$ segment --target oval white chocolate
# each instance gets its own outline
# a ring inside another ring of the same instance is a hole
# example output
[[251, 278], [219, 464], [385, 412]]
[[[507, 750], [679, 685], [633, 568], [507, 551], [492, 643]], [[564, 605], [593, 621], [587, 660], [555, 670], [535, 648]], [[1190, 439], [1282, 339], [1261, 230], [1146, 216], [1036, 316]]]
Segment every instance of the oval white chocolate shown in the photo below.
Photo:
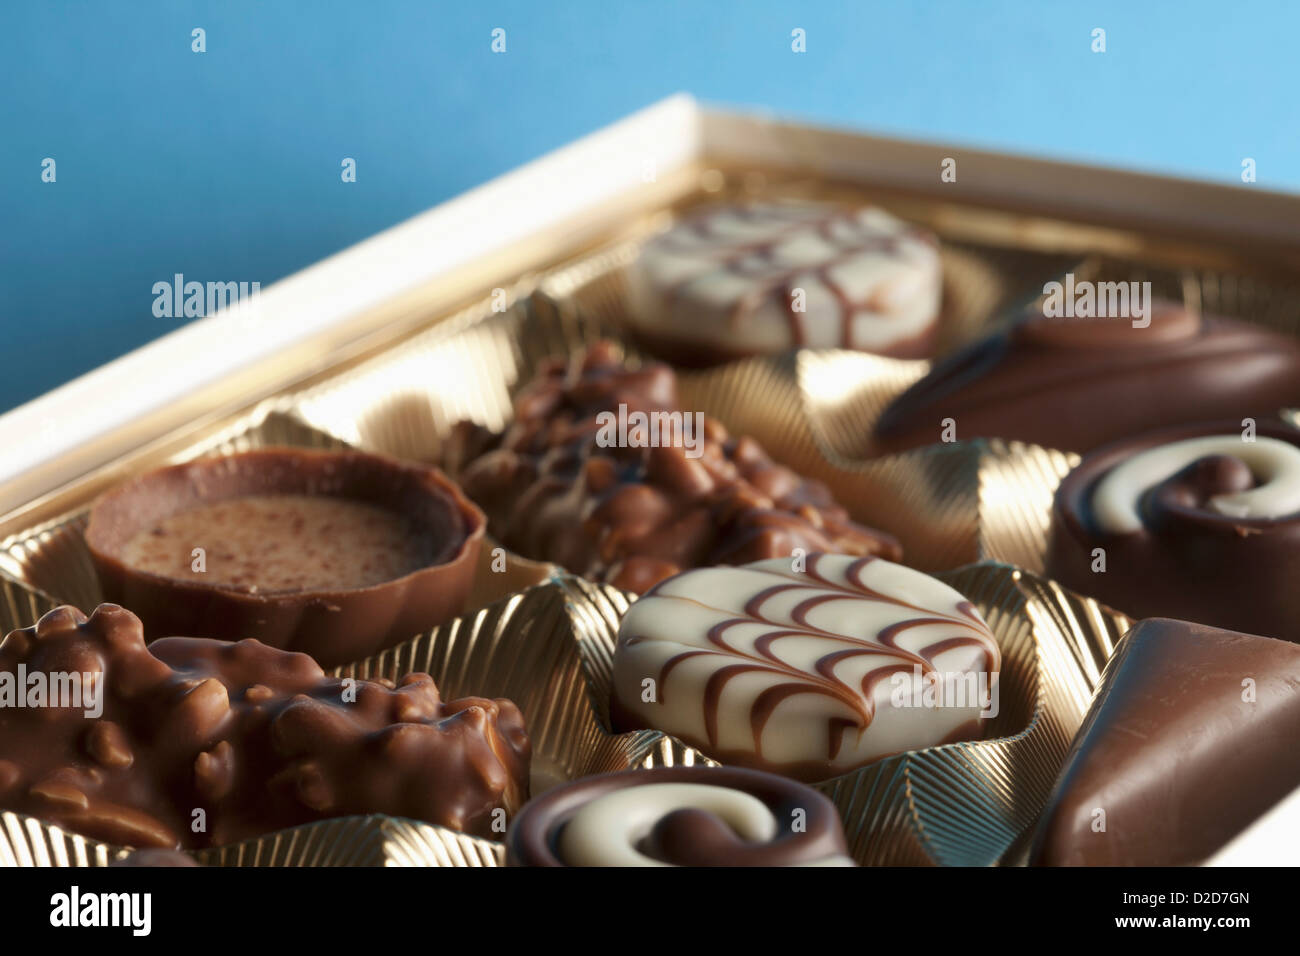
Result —
[[[770, 202], [741, 206], [721, 206], [690, 218], [648, 243], [627, 271], [631, 306], [628, 318], [647, 331], [730, 351], [772, 352], [798, 345], [883, 351], [927, 333], [938, 317], [942, 295], [942, 267], [934, 239], [878, 208], [851, 208], [809, 202]], [[803, 299], [796, 307], [792, 292], [798, 289]]]
[[[829, 778], [889, 754], [941, 744], [978, 718], [995, 691], [1000, 654], [992, 632], [963, 595], [929, 575], [883, 560], [836, 555], [809, 555], [805, 571], [794, 571], [789, 559], [773, 559], [743, 566], [699, 569], [670, 578], [634, 604], [622, 622], [614, 663], [614, 693], [621, 712], [642, 725], [672, 734], [722, 760], [813, 779]], [[925, 694], [936, 678], [948, 682], [949, 694]]]

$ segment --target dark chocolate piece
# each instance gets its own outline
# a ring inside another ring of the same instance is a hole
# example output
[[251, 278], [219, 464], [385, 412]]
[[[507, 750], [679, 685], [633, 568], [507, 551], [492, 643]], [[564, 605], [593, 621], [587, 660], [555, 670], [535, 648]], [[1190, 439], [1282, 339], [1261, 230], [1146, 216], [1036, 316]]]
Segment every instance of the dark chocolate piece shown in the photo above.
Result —
[[[1045, 568], [1047, 575], [1074, 590], [1093, 597], [1133, 617], [1171, 617], [1300, 642], [1300, 593], [1291, 576], [1300, 558], [1300, 475], [1284, 470], [1269, 474], [1297, 456], [1300, 432], [1280, 423], [1259, 423], [1256, 443], [1243, 441], [1239, 420], [1162, 429], [1090, 453], [1062, 482], [1055, 495]], [[1172, 467], [1144, 469], [1110, 505], [1126, 504], [1128, 525], [1104, 522], [1111, 501], [1101, 491], [1117, 468], [1162, 447], [1171, 456]], [[1281, 506], [1284, 513], [1268, 516], [1246, 514], [1235, 504], [1243, 493], [1288, 494], [1294, 504]], [[1207, 445], [1174, 445], [1194, 439], [1208, 439]]]
[[[501, 436], [462, 422], [451, 442], [447, 461], [468, 495], [487, 512], [491, 533], [504, 545], [529, 558], [552, 561], [578, 574], [641, 593], [682, 569], [790, 556], [794, 548], [899, 559], [902, 550], [891, 536], [856, 525], [824, 486], [774, 462], [753, 439], [729, 437], [722, 424], [702, 416], [703, 428], [688, 432], [696, 420], [679, 407], [673, 371], [658, 362], [633, 369], [624, 365], [610, 343], [600, 343], [572, 363], [551, 360], [516, 398], [514, 421]], [[605, 431], [620, 414], [629, 423], [638, 412], [662, 422], [659, 442], [649, 447], [636, 447], [631, 430], [625, 444], [605, 443]]]
[[[463, 613], [486, 526], [482, 513], [440, 471], [371, 454], [271, 448], [189, 462], [148, 473], [106, 494], [93, 507], [85, 536], [106, 599], [131, 608], [144, 622], [148, 638], [183, 635], [232, 640], [255, 638], [274, 647], [307, 652], [327, 668], [361, 659]], [[322, 553], [309, 552], [311, 524], [320, 535], [342, 537], [352, 522], [352, 541], [336, 541]], [[320, 515], [300, 506], [316, 499], [338, 503], [358, 514]], [[392, 557], [374, 553], [386, 541], [400, 556], [395, 579], [376, 581]], [[391, 515], [376, 528], [357, 527], [358, 516], [383, 511]], [[394, 527], [409, 527], [410, 540], [393, 545]], [[177, 553], [151, 554], [150, 538]], [[249, 534], [250, 522], [259, 523], [261, 534]], [[203, 561], [195, 561], [192, 549], [203, 549]], [[165, 564], [176, 569], [170, 573], [156, 573]], [[373, 557], [367, 570], [363, 552]]]
[[1049, 318], [1032, 311], [1009, 330], [996, 333], [946, 358], [886, 408], [875, 427], [873, 451], [891, 453], [941, 441], [944, 419], [954, 419], [957, 439], [1001, 438], [1083, 453], [1114, 440], [1154, 428], [1223, 417], [1269, 417], [1300, 400], [1300, 340], [1245, 322], [1219, 318], [1197, 318], [1175, 303], [1155, 301], [1149, 327], [1133, 328], [1131, 318]]
[[[29, 814], [111, 844], [195, 848], [224, 844], [329, 817], [374, 813], [410, 817], [476, 834], [490, 834], [497, 808], [511, 813], [525, 799], [530, 751], [521, 713], [511, 701], [468, 698], [443, 702], [428, 674], [408, 674], [394, 687], [378, 682], [329, 678], [309, 656], [277, 650], [253, 640], [231, 643], [195, 638], [164, 638], [146, 647], [139, 619], [119, 606], [104, 604], [89, 619], [72, 607], [56, 608], [0, 645], [0, 807]], [[62, 683], [64, 696], [36, 701], [29, 688], [43, 683], [51, 692]], [[24, 693], [21, 701], [3, 697], [6, 683]]]
[[1281, 641], [1166, 619], [1149, 619], [1134, 626], [1112, 657], [1041, 820], [1031, 853], [1032, 862], [1043, 865], [1193, 865], [1203, 861], [1300, 784], [1300, 692], [1300, 647]]
[[507, 864], [515, 866], [762, 866], [851, 865], [838, 813], [827, 797], [788, 778], [753, 770], [701, 766], [628, 771], [585, 778], [553, 789], [526, 804], [507, 834]]

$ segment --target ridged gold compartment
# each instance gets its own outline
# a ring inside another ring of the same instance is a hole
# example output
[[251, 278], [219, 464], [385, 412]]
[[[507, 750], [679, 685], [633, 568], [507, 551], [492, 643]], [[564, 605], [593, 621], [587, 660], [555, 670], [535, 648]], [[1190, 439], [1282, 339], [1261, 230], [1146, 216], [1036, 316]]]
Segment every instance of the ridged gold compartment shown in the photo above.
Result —
[[[942, 865], [985, 866], [998, 864], [1033, 823], [1051, 791], [1107, 659], [1130, 624], [1127, 618], [1038, 577], [1001, 563], [983, 562], [936, 575], [970, 599], [989, 623], [1003, 655], [999, 714], [990, 719], [984, 740], [958, 743], [897, 755], [817, 785], [835, 803], [844, 823], [851, 853], [861, 865]], [[632, 598], [616, 589], [569, 577], [563, 582], [574, 594], [569, 610], [577, 641], [606, 722], [614, 650], [620, 620]]]
[[[356, 866], [499, 866], [503, 858], [502, 845], [417, 821], [373, 815], [337, 818], [282, 831], [235, 844], [189, 853], [197, 862], [204, 866], [323, 867]], [[94, 841], [30, 816], [0, 811], [0, 867], [104, 867], [128, 855], [131, 849]]]

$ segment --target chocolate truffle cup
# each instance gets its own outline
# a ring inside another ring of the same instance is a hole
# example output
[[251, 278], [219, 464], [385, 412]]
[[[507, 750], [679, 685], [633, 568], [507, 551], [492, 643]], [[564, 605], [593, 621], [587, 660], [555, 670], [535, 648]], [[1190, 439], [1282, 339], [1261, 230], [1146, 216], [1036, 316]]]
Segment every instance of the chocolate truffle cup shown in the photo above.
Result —
[[[1179, 440], [1219, 434], [1241, 434], [1240, 419], [1165, 428], [1108, 445], [1086, 456], [1061, 482], [1055, 496], [1045, 562], [1046, 576], [1137, 618], [1167, 617], [1300, 642], [1300, 592], [1290, 579], [1300, 555], [1300, 514], [1265, 519], [1235, 518], [1189, 501], [1165, 509], [1164, 517], [1154, 525], [1145, 520], [1141, 530], [1124, 534], [1097, 529], [1090, 507], [1091, 494], [1106, 474], [1136, 453]], [[1300, 446], [1300, 431], [1278, 422], [1260, 422], [1255, 434]], [[1094, 548], [1105, 549], [1106, 572], [1092, 571]]]
[[587, 802], [615, 791], [645, 785], [669, 783], [700, 784], [736, 789], [759, 799], [779, 818], [797, 809], [806, 814], [804, 831], [797, 833], [782, 833], [767, 844], [738, 845], [732, 858], [720, 858], [705, 865], [786, 866], [808, 864], [849, 857], [842, 825], [834, 805], [827, 797], [803, 784], [785, 777], [746, 768], [694, 766], [630, 770], [583, 778], [554, 788], [528, 802], [515, 818], [506, 838], [506, 862], [508, 866], [543, 867], [568, 867], [557, 845], [565, 824]]
[[[102, 496], [92, 508], [85, 537], [106, 601], [123, 605], [143, 619], [147, 641], [168, 636], [206, 637], [227, 640], [254, 638], [274, 647], [308, 653], [326, 668], [368, 656], [462, 613], [471, 586], [487, 523], [481, 511], [439, 470], [360, 452], [326, 452], [294, 448], [267, 448], [233, 455], [201, 459], [147, 473]], [[437, 562], [390, 581], [369, 587], [257, 592], [156, 574], [131, 567], [122, 557], [126, 545], [139, 532], [178, 512], [218, 501], [248, 496], [286, 494], [328, 496], [374, 505], [406, 516], [435, 540]]]

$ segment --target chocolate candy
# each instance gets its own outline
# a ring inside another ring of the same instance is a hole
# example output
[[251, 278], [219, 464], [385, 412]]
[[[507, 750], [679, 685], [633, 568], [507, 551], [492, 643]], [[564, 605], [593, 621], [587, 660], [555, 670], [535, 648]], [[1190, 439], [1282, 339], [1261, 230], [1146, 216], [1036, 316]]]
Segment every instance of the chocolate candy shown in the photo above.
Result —
[[1094, 597], [1134, 617], [1170, 616], [1300, 642], [1300, 590], [1294, 587], [1290, 574], [1300, 556], [1300, 432], [1279, 423], [1260, 424], [1254, 441], [1244, 441], [1239, 421], [1164, 429], [1104, 448], [1086, 457], [1062, 482], [1056, 493], [1046, 563], [1046, 574], [1072, 589]]
[[836, 809], [825, 796], [797, 782], [770, 774], [734, 768], [688, 767], [629, 771], [586, 778], [556, 788], [529, 802], [514, 822], [507, 837], [507, 860], [513, 866], [852, 866]]
[[[329, 817], [373, 813], [406, 816], [481, 835], [491, 832], [497, 809], [512, 812], [526, 797], [530, 749], [521, 714], [511, 701], [468, 698], [443, 702], [428, 674], [409, 674], [396, 685], [329, 678], [309, 656], [273, 649], [253, 640], [230, 643], [196, 638], [165, 638], [145, 647], [140, 620], [119, 606], [104, 604], [88, 618], [72, 607], [56, 608], [31, 627], [10, 633], [0, 647], [0, 807], [29, 814], [99, 840], [142, 847], [200, 847], [223, 844]], [[3, 687], [20, 685], [81, 686], [79, 698], [4, 700]]]
[[93, 507], [85, 536], [105, 598], [129, 607], [144, 621], [148, 638], [179, 634], [228, 640], [255, 638], [273, 646], [307, 652], [324, 666], [336, 666], [368, 656], [461, 614], [471, 586], [486, 524], [482, 513], [438, 470], [376, 455], [287, 448], [267, 448], [233, 455], [201, 459], [147, 473], [105, 495]]
[[1147, 328], [1134, 328], [1132, 318], [1050, 318], [1031, 312], [1010, 329], [990, 336], [937, 363], [929, 373], [890, 404], [875, 426], [874, 451], [895, 452], [940, 441], [945, 419], [954, 419], [957, 439], [994, 437], [1084, 453], [1113, 440], [1155, 428], [1222, 417], [1272, 417], [1282, 408], [1300, 401], [1300, 340], [1244, 322], [1217, 318], [1198, 318], [1175, 303], [1155, 301]]
[[1166, 619], [1140, 621], [1127, 635], [1108, 664], [1089, 711], [1042, 816], [1031, 854], [1032, 862], [1049, 865], [1193, 865], [1201, 862], [1300, 784], [1300, 752], [1295, 743], [1300, 724], [1300, 647], [1281, 641]]
[[826, 780], [888, 755], [978, 736], [980, 711], [990, 706], [1001, 655], [992, 633], [971, 604], [947, 585], [922, 573], [878, 559], [811, 554], [805, 570], [792, 570], [790, 559], [772, 559], [740, 567], [695, 570], [664, 581], [634, 604], [621, 623], [614, 661], [612, 715], [618, 730], [655, 728], [689, 743], [721, 762], [769, 770], [809, 781]]
[[[902, 552], [893, 537], [854, 524], [825, 487], [773, 462], [758, 444], [749, 438], [731, 438], [717, 421], [679, 409], [673, 372], [662, 363], [626, 368], [609, 343], [601, 343], [570, 364], [549, 361], [516, 399], [514, 423], [500, 436], [463, 422], [449, 444], [448, 461], [468, 495], [486, 511], [492, 535], [524, 557], [555, 562], [575, 573], [640, 593], [681, 569], [705, 565], [734, 564], [791, 553], [797, 549], [899, 558]], [[658, 434], [631, 429], [654, 421]], [[631, 423], [620, 441], [619, 423]]]
[[808, 202], [769, 202], [737, 206], [716, 206], [699, 211], [647, 244], [628, 269], [629, 319], [635, 333], [660, 354], [680, 364], [701, 365], [801, 346], [859, 349], [899, 357], [919, 357], [932, 353], [942, 295], [942, 273], [936, 238], [874, 207], [857, 209]]

